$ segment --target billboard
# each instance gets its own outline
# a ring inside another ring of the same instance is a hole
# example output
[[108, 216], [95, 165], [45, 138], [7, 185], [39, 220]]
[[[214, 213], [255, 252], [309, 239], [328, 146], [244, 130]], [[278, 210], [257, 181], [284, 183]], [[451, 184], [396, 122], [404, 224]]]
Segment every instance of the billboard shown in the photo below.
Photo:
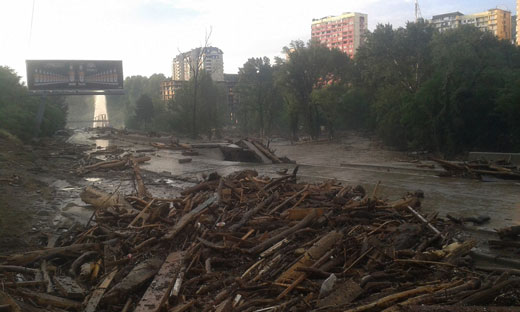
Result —
[[54, 91], [67, 91], [82, 90], [86, 91], [105, 90], [119, 90], [123, 89], [123, 80], [122, 61], [105, 60], [26, 60], [27, 76], [27, 82], [29, 90]]

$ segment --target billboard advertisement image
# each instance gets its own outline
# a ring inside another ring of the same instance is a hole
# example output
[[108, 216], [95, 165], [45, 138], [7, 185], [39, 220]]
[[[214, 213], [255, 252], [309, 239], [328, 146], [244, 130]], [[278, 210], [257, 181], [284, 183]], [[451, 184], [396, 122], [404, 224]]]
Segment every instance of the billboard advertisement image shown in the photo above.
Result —
[[119, 90], [123, 89], [123, 80], [122, 61], [104, 60], [27, 60], [27, 82], [29, 90], [55, 91], [56, 90], [93, 90]]

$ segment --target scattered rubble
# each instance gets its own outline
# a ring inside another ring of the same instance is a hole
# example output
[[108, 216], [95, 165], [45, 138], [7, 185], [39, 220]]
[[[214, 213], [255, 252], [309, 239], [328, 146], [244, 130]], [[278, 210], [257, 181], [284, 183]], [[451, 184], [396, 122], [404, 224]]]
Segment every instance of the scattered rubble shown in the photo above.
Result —
[[441, 165], [446, 171], [442, 176], [453, 177], [467, 177], [482, 180], [486, 180], [488, 176], [500, 179], [515, 180], [520, 180], [520, 171], [518, 167], [508, 161], [503, 160], [501, 161], [492, 162], [484, 160], [478, 160], [467, 162], [452, 162], [440, 159], [433, 158], [431, 159]]
[[[520, 280], [518, 271], [502, 268], [476, 268], [472, 260], [474, 241], [458, 241], [449, 230], [449, 222], [421, 215], [419, 198], [411, 194], [393, 203], [377, 197], [377, 184], [373, 191], [329, 181], [317, 184], [297, 183], [297, 166], [292, 173], [276, 178], [260, 177], [255, 171], [245, 170], [223, 177], [213, 173], [204, 181], [182, 192], [182, 196], [174, 198], [155, 198], [147, 191], [140, 175], [138, 158], [128, 157], [123, 165], [134, 170], [138, 193], [128, 197], [88, 186], [80, 197], [96, 209], [86, 228], [78, 228], [58, 237], [50, 237], [46, 248], [0, 256], [0, 310], [13, 311], [220, 311], [412, 311], [419, 305], [422, 311], [476, 311], [482, 306], [495, 306], [488, 311], [501, 311], [520, 304]], [[519, 232], [515, 227], [501, 232], [504, 238], [516, 238]], [[91, 169], [104, 168], [105, 163]]]

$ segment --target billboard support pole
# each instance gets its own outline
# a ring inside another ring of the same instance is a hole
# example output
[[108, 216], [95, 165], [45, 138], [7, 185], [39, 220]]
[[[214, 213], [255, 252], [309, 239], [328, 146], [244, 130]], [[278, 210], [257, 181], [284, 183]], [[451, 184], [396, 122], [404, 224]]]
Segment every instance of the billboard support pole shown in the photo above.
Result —
[[43, 119], [43, 118], [45, 111], [45, 100], [44, 96], [41, 96], [40, 99], [38, 110], [36, 116], [35, 122], [35, 126], [34, 139], [35, 139], [39, 138], [41, 130], [41, 126]]

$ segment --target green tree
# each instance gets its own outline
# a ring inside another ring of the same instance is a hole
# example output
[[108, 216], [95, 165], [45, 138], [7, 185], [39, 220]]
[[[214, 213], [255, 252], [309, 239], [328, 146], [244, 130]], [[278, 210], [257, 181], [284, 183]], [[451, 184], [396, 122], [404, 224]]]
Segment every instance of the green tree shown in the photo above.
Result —
[[32, 138], [35, 133], [35, 119], [39, 104], [43, 101], [46, 107], [41, 126], [40, 136], [49, 136], [53, 134], [58, 130], [64, 128], [66, 123], [67, 105], [64, 98], [58, 96], [48, 97], [32, 96], [24, 85], [20, 81], [20, 77], [10, 68], [0, 66], [0, 128], [8, 131], [21, 139], [26, 141]]
[[[335, 82], [345, 76], [349, 72], [350, 60], [347, 55], [335, 49], [331, 50], [317, 42], [311, 41], [306, 45], [301, 41], [293, 41], [290, 46], [283, 49], [287, 56], [287, 61], [279, 60], [282, 64], [278, 81], [282, 90], [287, 93], [286, 102], [290, 105], [296, 105], [297, 107], [288, 109], [291, 114], [302, 114], [308, 133], [314, 138], [318, 137], [320, 133], [320, 128], [323, 118], [316, 101], [312, 101], [312, 92], [329, 84]], [[292, 129], [295, 137], [297, 128], [293, 124]], [[298, 118], [294, 116], [290, 120], [296, 121]]]
[[225, 117], [228, 113], [227, 100], [225, 91], [223, 85], [218, 85], [211, 79], [211, 74], [205, 71], [201, 71], [197, 83], [195, 83], [195, 76], [181, 88], [177, 91], [174, 99], [168, 103], [170, 111], [172, 115], [171, 124], [171, 128], [181, 132], [193, 134], [193, 119], [193, 99], [195, 84], [197, 85], [197, 110], [195, 113], [196, 118], [195, 123], [197, 125], [197, 133], [204, 132], [210, 137], [214, 131], [218, 134], [225, 123]]
[[404, 106], [404, 99], [414, 95], [422, 85], [426, 81], [431, 77], [433, 68], [431, 46], [431, 42], [436, 32], [435, 28], [424, 22], [408, 23], [405, 28], [393, 29], [392, 25], [378, 25], [373, 32], [367, 33], [364, 45], [358, 49], [355, 59], [357, 80], [354, 81], [357, 89], [367, 96], [367, 100], [370, 106], [371, 116], [371, 124], [382, 138], [388, 143], [406, 148], [408, 140], [408, 132], [401, 122]]
[[[143, 76], [136, 76], [126, 77], [124, 83], [125, 95], [107, 95], [107, 108], [110, 121], [112, 126], [119, 127], [138, 128], [140, 126], [135, 118], [136, 103], [141, 95], [146, 94], [151, 97], [154, 105], [154, 121], [151, 125], [156, 130], [168, 130], [167, 122], [163, 120], [168, 118], [164, 113], [167, 107], [161, 97], [161, 83], [167, 78], [162, 74], [154, 74], [149, 77]], [[156, 122], [157, 118], [160, 122]]]
[[247, 134], [250, 131], [259, 131], [261, 136], [269, 135], [273, 128], [276, 117], [280, 113], [281, 107], [281, 98], [275, 84], [275, 69], [271, 64], [269, 58], [264, 57], [262, 58], [250, 58], [239, 71], [239, 75], [237, 89], [240, 94], [241, 103], [239, 113], [240, 125]]
[[148, 130], [149, 123], [152, 119], [154, 116], [154, 107], [153, 102], [151, 97], [146, 94], [142, 94], [138, 99], [136, 103], [135, 114], [137, 121], [143, 124], [145, 130]]
[[[432, 42], [433, 62], [436, 71], [432, 77], [407, 104], [404, 116], [403, 124], [412, 130], [414, 145], [423, 146], [439, 152], [455, 153], [474, 148], [490, 150], [502, 150], [512, 143], [504, 141], [504, 135], [509, 131], [505, 117], [497, 108], [497, 102], [509, 84], [506, 78], [513, 77], [514, 72], [519, 70], [518, 48], [498, 39], [490, 33], [483, 32], [472, 26], [465, 26], [437, 35]], [[505, 103], [508, 97], [502, 97]]]

